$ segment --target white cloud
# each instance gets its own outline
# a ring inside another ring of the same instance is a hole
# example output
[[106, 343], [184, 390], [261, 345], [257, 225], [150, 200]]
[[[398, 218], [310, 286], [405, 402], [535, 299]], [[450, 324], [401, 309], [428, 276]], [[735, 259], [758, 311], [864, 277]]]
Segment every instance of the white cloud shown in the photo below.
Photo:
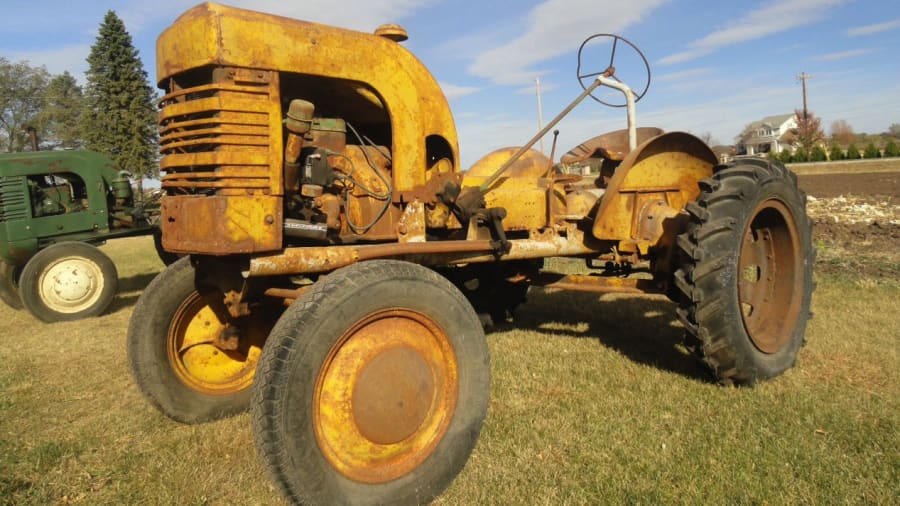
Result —
[[[395, 22], [409, 16], [418, 9], [433, 3], [436, 0], [368, 0], [364, 2], [349, 0], [306, 0], [302, 1], [266, 0], [228, 0], [223, 2], [230, 6], [245, 9], [367, 32], [371, 32], [380, 24]], [[185, 11], [198, 4], [200, 0], [167, 0], [164, 8], [160, 8], [160, 0], [134, 0], [117, 9], [117, 13], [126, 25], [130, 33], [138, 33], [147, 28], [154, 27], [160, 22], [168, 25]]]
[[677, 82], [693, 80], [698, 77], [707, 76], [713, 72], [712, 68], [705, 67], [703, 68], [698, 68], [675, 72], [670, 73], [655, 77], [655, 80], [662, 82]]
[[[141, 33], [145, 30], [156, 30], [159, 25], [168, 25], [185, 11], [199, 3], [195, 0], [166, 0], [164, 9], [158, 0], [133, 0], [126, 3], [121, 7], [114, 8], [118, 17], [122, 20], [128, 32], [133, 35]], [[92, 28], [92, 32], [94, 36], [102, 21], [102, 16]], [[233, 6], [236, 2], [228, 2]]]
[[6, 57], [11, 61], [28, 61], [31, 66], [45, 66], [51, 74], [60, 74], [67, 71], [83, 84], [83, 74], [88, 68], [86, 58], [90, 51], [90, 45], [73, 45], [57, 48], [14, 52]]
[[687, 50], [670, 55], [661, 59], [658, 63], [665, 65], [683, 63], [709, 54], [723, 47], [760, 38], [816, 22], [827, 16], [829, 7], [836, 6], [848, 0], [777, 0], [759, 8], [755, 8], [727, 27], [713, 32], [706, 36], [690, 43]]
[[445, 95], [448, 100], [452, 100], [458, 98], [475, 93], [479, 92], [482, 88], [455, 85], [443, 82], [438, 82]]
[[560, 37], [560, 34], [582, 34], [587, 35], [599, 32], [617, 33], [638, 22], [651, 13], [654, 9], [669, 0], [633, 0], [626, 2], [611, 0], [547, 0], [531, 10], [528, 15], [527, 27], [523, 33], [514, 39], [497, 47], [489, 48], [480, 52], [468, 69], [471, 74], [491, 80], [494, 84], [515, 85], [524, 85], [544, 72], [533, 67], [549, 59], [574, 50], [570, 37]]
[[875, 49], [870, 48], [866, 49], [849, 50], [841, 52], [819, 55], [812, 58], [815, 61], [834, 61], [846, 59], [871, 53]]
[[[380, 24], [397, 21], [413, 14], [415, 10], [430, 4], [437, 0], [369, 0], [363, 3], [350, 0], [306, 0], [302, 2], [285, 2], [281, 0], [227, 0], [231, 6], [369, 32], [373, 31]], [[67, 70], [83, 83], [83, 74], [87, 69], [86, 59], [108, 8], [101, 7], [96, 16], [96, 20], [91, 22], [84, 31], [84, 36], [89, 39], [86, 43], [44, 49], [24, 50], [4, 55], [13, 61], [28, 60], [34, 65], [45, 65], [50, 72], [56, 74]], [[198, 4], [200, 0], [168, 0], [162, 9], [158, 0], [134, 0], [111, 7], [123, 22], [136, 43], [141, 33], [150, 32], [152, 37], [162, 28], [170, 24], [185, 11]], [[152, 46], [140, 54], [152, 79], [153, 69], [153, 53]]]
[[844, 34], [852, 37], [870, 35], [900, 28], [900, 19], [894, 19], [896, 20], [881, 23], [868, 25], [849, 29]]
[[349, 0], [310, 0], [285, 2], [284, 0], [230, 0], [229, 5], [278, 15], [367, 32], [371, 32], [380, 24], [396, 22], [411, 15], [417, 10], [434, 2], [434, 0], [368, 0], [364, 2]]

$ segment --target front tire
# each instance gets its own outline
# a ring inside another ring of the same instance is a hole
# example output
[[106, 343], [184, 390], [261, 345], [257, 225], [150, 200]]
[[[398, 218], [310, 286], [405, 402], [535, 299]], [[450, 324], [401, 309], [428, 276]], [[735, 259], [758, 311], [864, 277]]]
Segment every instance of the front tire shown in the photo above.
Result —
[[[265, 308], [256, 308], [250, 315], [231, 322], [215, 309], [217, 292], [200, 294], [195, 286], [195, 270], [187, 256], [164, 269], [146, 288], [137, 302], [128, 328], [127, 343], [128, 358], [133, 377], [142, 394], [165, 415], [179, 422], [192, 424], [215, 420], [245, 411], [250, 403], [252, 382], [264, 342], [277, 315]], [[234, 328], [239, 329], [238, 349], [226, 350], [217, 347], [217, 340], [225, 332], [232, 332]]]
[[308, 504], [424, 504], [443, 491], [464, 466], [476, 442], [485, 415], [489, 393], [490, 371], [488, 351], [479, 319], [463, 295], [449, 281], [423, 266], [390, 260], [375, 260], [352, 265], [325, 276], [290, 306], [274, 328], [261, 362], [252, 408], [255, 443], [273, 479], [291, 502]]
[[811, 227], [805, 210], [806, 198], [797, 186], [796, 177], [779, 162], [749, 160], [726, 166], [699, 184], [702, 190], [698, 201], [687, 206], [691, 219], [685, 233], [677, 239], [684, 260], [674, 279], [682, 294], [678, 313], [703, 360], [723, 384], [747, 385], [776, 376], [793, 366], [804, 339], [813, 285], [812, 270], [814, 255], [811, 243]]
[[116, 267], [112, 261], [96, 247], [82, 242], [64, 242], [52, 245], [38, 252], [25, 264], [19, 279], [19, 293], [22, 304], [32, 315], [45, 322], [69, 321], [99, 315], [107, 308], [116, 295], [118, 281]]

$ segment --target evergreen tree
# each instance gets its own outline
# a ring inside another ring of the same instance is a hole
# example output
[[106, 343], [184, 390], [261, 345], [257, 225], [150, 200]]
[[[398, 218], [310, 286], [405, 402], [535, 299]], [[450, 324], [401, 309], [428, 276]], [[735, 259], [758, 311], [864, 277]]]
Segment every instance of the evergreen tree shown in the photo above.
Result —
[[880, 158], [881, 156], [880, 152], [873, 142], [869, 142], [866, 147], [864, 151], [864, 158], [869, 159]]
[[24, 128], [32, 127], [41, 132], [40, 112], [43, 108], [45, 91], [51, 74], [43, 67], [31, 67], [27, 61], [12, 63], [0, 56], [0, 151], [11, 152], [23, 151], [28, 144], [28, 136]]
[[833, 161], [844, 160], [845, 156], [843, 151], [836, 142], [832, 144], [829, 153], [829, 159]]
[[85, 147], [111, 156], [119, 167], [132, 173], [137, 178], [138, 194], [142, 192], [142, 177], [158, 177], [156, 115], [154, 105], [154, 93], [147, 81], [147, 75], [123, 23], [111, 9], [105, 17], [96, 40], [87, 59], [89, 67], [85, 92], [85, 109], [82, 122]]
[[796, 150], [793, 156], [793, 162], [796, 163], [806, 162], [810, 160], [809, 159], [807, 152], [802, 145], [796, 149]]
[[827, 161], [827, 156], [826, 152], [822, 146], [817, 144], [813, 149], [810, 155], [810, 160], [816, 162]]
[[787, 164], [792, 162], [793, 158], [791, 151], [787, 149], [783, 150], [779, 153], [779, 160], [783, 163]]
[[69, 149], [78, 147], [82, 144], [80, 124], [83, 107], [83, 95], [82, 90], [73, 76], [67, 72], [53, 77], [48, 85], [45, 95], [44, 108], [41, 114], [42, 121], [45, 126], [44, 141], [54, 147]]
[[884, 151], [884, 157], [896, 157], [900, 156], [900, 148], [896, 142], [892, 139], [886, 143]]
[[853, 142], [848, 146], [846, 158], [850, 160], [855, 160], [861, 158], [860, 152]]

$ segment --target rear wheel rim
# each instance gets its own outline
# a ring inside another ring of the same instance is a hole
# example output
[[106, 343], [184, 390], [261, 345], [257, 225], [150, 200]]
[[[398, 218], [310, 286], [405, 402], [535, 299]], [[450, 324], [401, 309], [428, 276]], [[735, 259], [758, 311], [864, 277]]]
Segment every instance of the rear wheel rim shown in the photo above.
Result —
[[68, 314], [81, 312], [93, 306], [101, 297], [105, 284], [103, 273], [100, 266], [86, 258], [75, 256], [71, 256], [58, 259], [46, 267], [41, 274], [38, 284], [41, 300], [47, 308], [58, 313]]
[[184, 301], [176, 311], [167, 333], [167, 353], [171, 366], [179, 380], [191, 389], [210, 395], [230, 395], [248, 388], [252, 383], [265, 335], [260, 335], [259, 328], [252, 325], [242, 328], [238, 350], [223, 350], [216, 346], [216, 340], [229, 326], [222, 321], [203, 296], [194, 290]]
[[384, 483], [398, 478], [413, 470], [432, 454], [446, 432], [456, 408], [458, 384], [457, 362], [448, 335], [432, 320], [419, 312], [403, 309], [391, 309], [369, 315], [345, 332], [332, 348], [317, 377], [314, 395], [313, 416], [316, 439], [323, 456], [335, 469], [348, 478], [363, 483]]
[[794, 217], [785, 203], [776, 199], [762, 201], [751, 214], [752, 218], [745, 229], [741, 245], [738, 278], [738, 293], [744, 327], [752, 342], [759, 351], [770, 354], [779, 352], [790, 342], [799, 316], [803, 293], [803, 260], [800, 239], [795, 223]]

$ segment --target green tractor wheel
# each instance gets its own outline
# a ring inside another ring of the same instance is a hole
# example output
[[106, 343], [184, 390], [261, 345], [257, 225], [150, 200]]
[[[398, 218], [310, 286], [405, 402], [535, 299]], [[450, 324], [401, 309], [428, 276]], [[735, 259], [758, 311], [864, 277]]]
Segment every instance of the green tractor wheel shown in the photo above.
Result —
[[19, 294], [23, 305], [32, 315], [45, 322], [70, 321], [101, 314], [115, 297], [118, 281], [116, 268], [113, 262], [96, 247], [80, 242], [65, 242], [52, 245], [34, 255], [23, 268], [19, 281]]

